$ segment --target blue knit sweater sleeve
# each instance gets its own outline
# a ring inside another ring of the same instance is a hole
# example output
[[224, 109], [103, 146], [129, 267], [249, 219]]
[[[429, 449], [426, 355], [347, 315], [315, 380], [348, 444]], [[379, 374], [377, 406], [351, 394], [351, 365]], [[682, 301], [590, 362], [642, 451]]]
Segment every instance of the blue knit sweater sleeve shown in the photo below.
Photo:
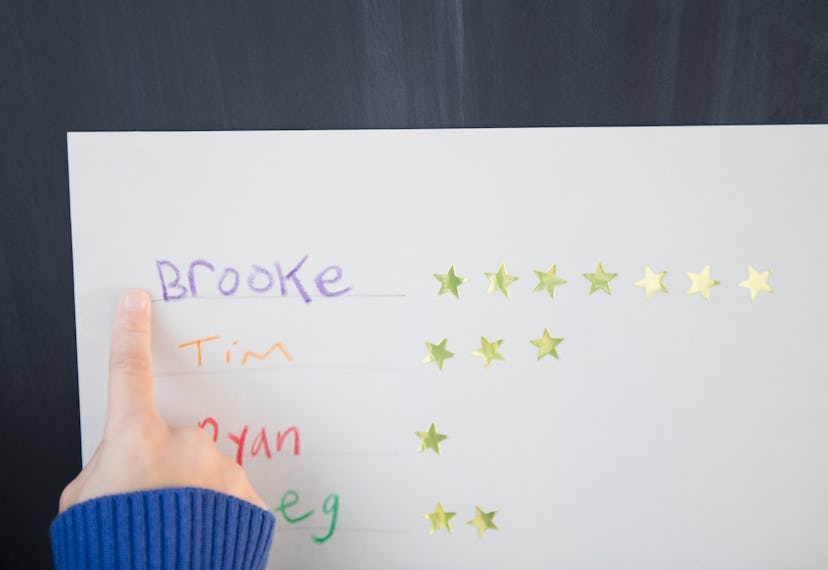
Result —
[[275, 525], [273, 514], [241, 499], [206, 489], [188, 487], [141, 491], [97, 498], [70, 507], [52, 522], [50, 530], [55, 567], [59, 570], [87, 568], [201, 568], [260, 569], [265, 567]]

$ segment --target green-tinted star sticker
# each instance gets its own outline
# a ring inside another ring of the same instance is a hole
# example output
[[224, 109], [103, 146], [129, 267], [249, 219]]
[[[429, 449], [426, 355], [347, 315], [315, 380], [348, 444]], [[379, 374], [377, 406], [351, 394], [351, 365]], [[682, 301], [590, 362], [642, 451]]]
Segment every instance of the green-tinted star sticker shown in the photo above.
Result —
[[481, 337], [481, 348], [478, 350], [473, 352], [472, 355], [478, 356], [482, 358], [484, 362], [484, 366], [488, 368], [492, 360], [505, 360], [504, 356], [499, 352], [499, 348], [504, 339], [490, 342], [484, 337]]
[[455, 272], [455, 268], [452, 264], [447, 274], [434, 274], [434, 276], [441, 284], [440, 288], [437, 294], [438, 296], [444, 293], [449, 292], [459, 299], [458, 287], [467, 281], [467, 278], [458, 277]]
[[485, 276], [489, 278], [490, 282], [488, 293], [492, 293], [498, 290], [502, 292], [507, 298], [509, 295], [508, 286], [519, 278], [507, 274], [505, 264], [502, 264], [496, 273], [485, 273]]
[[602, 263], [598, 263], [597, 269], [595, 273], [591, 273], [583, 274], [583, 276], [589, 280], [591, 284], [589, 292], [590, 295], [599, 290], [603, 290], [608, 294], [612, 294], [609, 283], [613, 279], [618, 275], [615, 273], [606, 273], [603, 268]]
[[538, 278], [539, 282], [533, 291], [541, 291], [545, 290], [549, 293], [550, 297], [554, 299], [554, 291], [556, 287], [567, 283], [567, 281], [561, 278], [556, 275], [556, 265], [553, 265], [547, 273], [540, 270], [534, 270], [534, 272]]
[[547, 328], [545, 328], [540, 339], [530, 340], [531, 344], [535, 345], [538, 349], [537, 361], [547, 355], [551, 356], [559, 360], [559, 356], [556, 348], [565, 339], [561, 338], [552, 338]]
[[655, 293], [660, 292], [667, 293], [668, 291], [663, 282], [667, 272], [663, 271], [658, 273], [652, 271], [651, 267], [647, 266], [645, 268], [645, 277], [635, 283], [635, 287], [641, 287], [645, 289], [647, 299], [651, 299]]
[[759, 272], [752, 266], [748, 267], [749, 274], [748, 279], [743, 281], [738, 284], [739, 287], [750, 289], [751, 299], [753, 302], [761, 292], [773, 293], [773, 289], [769, 286], [768, 281], [771, 274], [770, 270], [763, 272]]
[[478, 531], [478, 536], [482, 538], [485, 531], [489, 529], [498, 531], [499, 529], [492, 520], [498, 511], [494, 511], [487, 513], [475, 505], [476, 514], [474, 518], [465, 524], [471, 525], [476, 527]]
[[686, 273], [691, 282], [691, 285], [687, 292], [688, 295], [699, 293], [705, 300], [709, 301], [711, 288], [720, 284], [720, 282], [710, 278], [710, 266], [706, 265], [698, 274], [690, 272]]
[[449, 438], [445, 434], [440, 434], [436, 431], [435, 424], [432, 422], [427, 432], [414, 432], [421, 439], [421, 444], [418, 451], [422, 452], [428, 449], [432, 449], [435, 453], [440, 454], [439, 443]]
[[428, 342], [424, 342], [428, 350], [428, 353], [424, 359], [423, 363], [435, 362], [440, 370], [443, 370], [444, 361], [449, 358], [452, 358], [456, 355], [446, 349], [447, 338], [443, 338], [439, 344], [435, 344]]
[[440, 502], [437, 502], [435, 513], [427, 513], [423, 517], [431, 521], [431, 526], [429, 534], [433, 534], [440, 529], [444, 529], [451, 534], [450, 520], [457, 514], [454, 512], [445, 512]]

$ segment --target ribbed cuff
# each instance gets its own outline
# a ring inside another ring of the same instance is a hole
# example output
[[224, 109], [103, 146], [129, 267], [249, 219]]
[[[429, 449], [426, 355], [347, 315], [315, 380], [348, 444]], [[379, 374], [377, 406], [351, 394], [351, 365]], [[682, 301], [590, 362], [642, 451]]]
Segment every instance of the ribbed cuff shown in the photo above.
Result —
[[72, 506], [54, 520], [50, 528], [54, 561], [56, 569], [105, 568], [225, 568], [260, 569], [265, 567], [275, 525], [273, 514], [241, 499], [206, 489], [185, 487], [144, 491], [101, 497]]

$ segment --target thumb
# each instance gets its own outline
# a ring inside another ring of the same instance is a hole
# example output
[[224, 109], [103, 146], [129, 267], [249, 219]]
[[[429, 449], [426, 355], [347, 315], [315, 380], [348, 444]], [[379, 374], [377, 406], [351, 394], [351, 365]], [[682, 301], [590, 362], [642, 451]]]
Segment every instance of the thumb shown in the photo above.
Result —
[[111, 341], [107, 421], [106, 433], [117, 430], [128, 424], [138, 416], [145, 415], [157, 415], [154, 398], [151, 352], [151, 333], [150, 329], [151, 303], [150, 296], [143, 290], [128, 290], [120, 299], [116, 311]]

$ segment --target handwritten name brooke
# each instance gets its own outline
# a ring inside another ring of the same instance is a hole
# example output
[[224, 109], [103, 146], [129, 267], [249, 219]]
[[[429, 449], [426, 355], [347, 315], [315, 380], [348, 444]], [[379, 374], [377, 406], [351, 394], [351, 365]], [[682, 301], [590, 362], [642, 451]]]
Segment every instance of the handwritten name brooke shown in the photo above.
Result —
[[[180, 300], [188, 297], [197, 297], [206, 272], [212, 274], [209, 278], [222, 296], [230, 297], [238, 293], [242, 280], [242, 273], [234, 267], [226, 267], [218, 273], [215, 266], [207, 260], [195, 259], [188, 264], [186, 274], [186, 284], [182, 282], [182, 272], [178, 265], [169, 260], [155, 260], [165, 302]], [[278, 261], [267, 267], [253, 264], [244, 279], [248, 290], [255, 294], [266, 294], [275, 287], [277, 279], [281, 296], [287, 296], [289, 285], [293, 286], [305, 303], [310, 303], [312, 299], [306, 288], [307, 276], [300, 275], [309, 256], [305, 255], [300, 261], [287, 271]], [[343, 273], [340, 266], [330, 265], [317, 273], [313, 278], [313, 282], [320, 295], [324, 297], [337, 297], [345, 294], [351, 290], [351, 286], [336, 285], [342, 279]]]

